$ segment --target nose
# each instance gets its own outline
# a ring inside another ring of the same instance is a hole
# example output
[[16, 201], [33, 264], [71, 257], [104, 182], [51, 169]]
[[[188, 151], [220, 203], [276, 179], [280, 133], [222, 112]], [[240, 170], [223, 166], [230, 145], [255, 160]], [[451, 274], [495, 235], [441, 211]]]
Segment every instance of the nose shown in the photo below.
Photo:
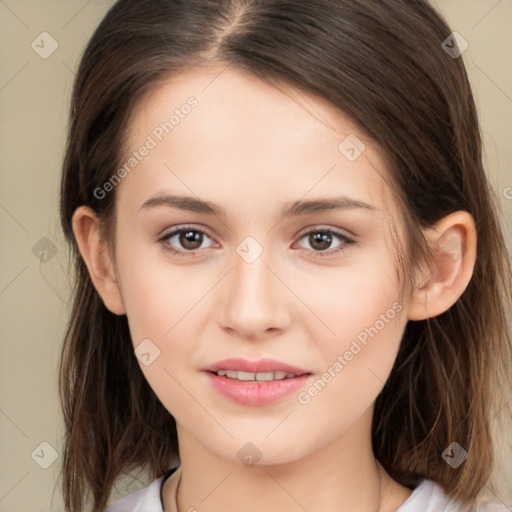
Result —
[[269, 255], [269, 251], [265, 250], [253, 261], [237, 254], [233, 256], [233, 267], [225, 279], [225, 286], [219, 319], [222, 328], [241, 338], [255, 340], [274, 336], [288, 327], [290, 320], [289, 302], [291, 293], [279, 278]]

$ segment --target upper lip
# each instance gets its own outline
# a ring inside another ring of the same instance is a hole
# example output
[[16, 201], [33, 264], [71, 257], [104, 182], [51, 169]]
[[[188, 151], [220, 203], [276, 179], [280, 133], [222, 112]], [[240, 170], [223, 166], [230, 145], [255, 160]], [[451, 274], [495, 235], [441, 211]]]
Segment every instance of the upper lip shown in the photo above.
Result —
[[259, 373], [283, 371], [288, 373], [292, 373], [296, 375], [309, 374], [309, 371], [277, 360], [265, 358], [255, 361], [251, 361], [240, 358], [229, 358], [214, 363], [204, 368], [205, 371], [216, 372], [219, 370], [225, 370], [242, 371], [254, 373]]

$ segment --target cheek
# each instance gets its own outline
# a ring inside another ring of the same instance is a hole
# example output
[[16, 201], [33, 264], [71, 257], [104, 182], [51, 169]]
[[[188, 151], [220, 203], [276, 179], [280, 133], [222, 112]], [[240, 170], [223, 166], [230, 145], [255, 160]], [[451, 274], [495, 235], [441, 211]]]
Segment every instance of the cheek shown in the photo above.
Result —
[[[194, 350], [193, 335], [190, 331], [190, 321], [196, 328], [200, 321], [199, 316], [195, 310], [200, 304], [201, 295], [205, 292], [205, 278], [183, 267], [173, 266], [153, 248], [138, 247], [136, 243], [130, 243], [130, 251], [118, 251], [118, 266], [121, 279], [123, 300], [125, 304], [131, 339], [139, 365], [148, 383], [165, 407], [170, 411], [190, 410], [191, 404], [179, 383], [184, 382], [183, 375], [191, 371]], [[122, 248], [122, 236], [118, 245]]]
[[[304, 390], [297, 400], [314, 416], [330, 415], [330, 411], [348, 425], [355, 421], [376, 399], [389, 375], [393, 366], [406, 322], [405, 307], [400, 301], [400, 286], [394, 266], [385, 252], [376, 251], [372, 257], [363, 258], [349, 267], [339, 268], [332, 272], [328, 280], [321, 281], [322, 287], [310, 282], [310, 288], [315, 290], [314, 294], [310, 293], [308, 304], [323, 322], [310, 322], [310, 337], [317, 341], [315, 349], [324, 364], [323, 372], [313, 386]], [[333, 429], [333, 435], [341, 425], [337, 424]]]
[[205, 290], [205, 279], [181, 267], [173, 266], [158, 254], [150, 250], [131, 247], [130, 253], [126, 252], [118, 258], [119, 273], [122, 277], [122, 291], [133, 347], [140, 367], [148, 383], [164, 406], [175, 415], [176, 419], [181, 420], [180, 411], [189, 411], [194, 405], [180, 383], [186, 383], [185, 375], [194, 370], [191, 366], [194, 350], [192, 335], [187, 332], [191, 321], [196, 326], [200, 321], [193, 311]]
[[194, 272], [191, 266], [181, 266], [171, 263], [165, 257], [161, 248], [140, 244], [139, 248], [135, 244], [130, 246], [130, 251], [119, 252], [118, 265], [122, 283], [122, 293], [134, 345], [146, 338], [154, 339], [157, 344], [167, 343], [185, 322], [190, 321], [189, 314], [193, 315], [194, 305], [198, 304], [205, 291], [205, 278], [204, 273]]
[[[374, 327], [387, 338], [393, 339], [400, 334], [396, 327], [398, 323], [402, 327], [401, 312], [404, 308], [399, 301], [401, 287], [394, 265], [387, 252], [385, 246], [382, 242], [372, 249], [356, 251], [347, 255], [347, 260], [337, 267], [324, 267], [314, 272], [303, 272], [299, 279], [295, 279], [295, 290], [308, 306], [319, 321], [314, 322], [313, 316], [309, 315], [312, 320], [307, 324], [316, 330], [310, 333], [311, 339], [329, 340], [328, 346], [336, 350], [341, 350], [357, 337], [363, 344], [370, 335], [367, 328], [375, 335]], [[391, 335], [392, 330], [396, 336]]]

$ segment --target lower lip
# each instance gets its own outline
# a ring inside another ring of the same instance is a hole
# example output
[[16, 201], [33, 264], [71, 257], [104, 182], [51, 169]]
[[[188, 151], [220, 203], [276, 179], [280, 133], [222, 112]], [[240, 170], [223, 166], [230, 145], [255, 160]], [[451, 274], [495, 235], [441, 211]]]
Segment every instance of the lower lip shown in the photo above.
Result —
[[238, 403], [254, 406], [264, 405], [273, 403], [303, 387], [312, 374], [307, 374], [297, 377], [286, 379], [262, 382], [250, 381], [241, 381], [218, 375], [211, 372], [206, 372], [214, 388], [220, 393]]

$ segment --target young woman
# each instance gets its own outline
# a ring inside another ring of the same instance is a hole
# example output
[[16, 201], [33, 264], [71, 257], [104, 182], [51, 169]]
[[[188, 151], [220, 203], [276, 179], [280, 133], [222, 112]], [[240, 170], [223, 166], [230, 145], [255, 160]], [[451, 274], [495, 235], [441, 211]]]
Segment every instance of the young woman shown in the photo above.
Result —
[[63, 492], [67, 511], [104, 510], [118, 476], [146, 468], [153, 483], [117, 502], [108, 511], [325, 511], [330, 512], [508, 510], [492, 480], [495, 421], [509, 389], [511, 270], [493, 194], [482, 165], [482, 147], [474, 102], [460, 53], [463, 47], [439, 14], [426, 0], [120, 0], [110, 9], [89, 42], [76, 75], [61, 192], [62, 225], [73, 251], [77, 275], [76, 293], [61, 360], [60, 382], [66, 433], [63, 467]]

